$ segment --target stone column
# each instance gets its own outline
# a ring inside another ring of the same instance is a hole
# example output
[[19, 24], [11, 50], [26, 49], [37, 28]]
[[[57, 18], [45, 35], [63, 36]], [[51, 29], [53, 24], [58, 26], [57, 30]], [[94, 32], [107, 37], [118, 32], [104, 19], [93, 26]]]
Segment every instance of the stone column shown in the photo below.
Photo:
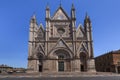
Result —
[[38, 64], [37, 60], [34, 60], [34, 72], [38, 72], [37, 66], [38, 68]]
[[88, 68], [87, 71], [90, 72], [96, 72], [95, 65], [95, 60], [93, 59], [88, 59], [87, 64]]
[[43, 72], [49, 72], [49, 60], [45, 60], [43, 64]]
[[74, 72], [80, 72], [80, 60], [79, 59], [75, 59], [74, 62]]
[[38, 72], [37, 68], [38, 64], [37, 66], [37, 60], [32, 60], [30, 61], [29, 62], [29, 67], [27, 71], [27, 73], [34, 73]]

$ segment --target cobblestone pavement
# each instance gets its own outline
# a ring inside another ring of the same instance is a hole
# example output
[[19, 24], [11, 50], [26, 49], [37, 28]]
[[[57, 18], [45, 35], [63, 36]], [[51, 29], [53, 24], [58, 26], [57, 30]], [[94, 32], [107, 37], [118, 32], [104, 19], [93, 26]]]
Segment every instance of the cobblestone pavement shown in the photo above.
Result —
[[0, 78], [0, 80], [120, 80], [120, 76], [95, 76], [91, 77], [49, 77], [35, 78], [25, 78], [21, 77], [11, 78]]

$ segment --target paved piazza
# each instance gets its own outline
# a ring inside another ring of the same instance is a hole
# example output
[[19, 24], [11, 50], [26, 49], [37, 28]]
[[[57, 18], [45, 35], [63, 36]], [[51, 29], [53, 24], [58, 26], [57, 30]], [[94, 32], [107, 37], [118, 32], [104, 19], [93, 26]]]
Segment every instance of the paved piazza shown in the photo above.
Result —
[[25, 78], [21, 77], [11, 78], [0, 78], [0, 80], [120, 80], [120, 76], [95, 76], [91, 77], [49, 77], [35, 78]]
[[65, 73], [44, 73], [42, 74], [38, 73], [30, 74], [26, 73], [14, 74], [0, 74], [0, 80], [120, 80], [120, 74], [112, 73], [103, 73], [98, 72], [96, 73], [75, 73], [71, 74]]

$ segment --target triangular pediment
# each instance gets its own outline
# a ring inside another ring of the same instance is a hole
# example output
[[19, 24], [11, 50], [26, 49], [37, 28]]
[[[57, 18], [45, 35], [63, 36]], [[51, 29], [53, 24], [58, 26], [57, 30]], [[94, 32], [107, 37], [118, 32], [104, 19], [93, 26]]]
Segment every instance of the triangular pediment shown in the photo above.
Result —
[[42, 45], [40, 44], [38, 44], [35, 50], [35, 53], [40, 53], [38, 52], [44, 53], [44, 50]]
[[38, 58], [40, 54], [41, 55], [45, 55], [45, 53], [42, 45], [40, 44], [39, 43], [33, 51], [34, 54], [33, 55], [34, 58]]
[[68, 48], [68, 47], [64, 40], [63, 39], [59, 39], [56, 44], [55, 48], [62, 47], [63, 47], [66, 48], [64, 47]]
[[82, 42], [77, 50], [77, 53], [82, 52], [88, 52], [88, 50], [86, 45], [87, 44]]
[[80, 47], [80, 52], [85, 52], [86, 50], [86, 49], [82, 43], [81, 49]]
[[54, 47], [54, 49], [57, 48], [62, 48], [70, 50], [72, 53], [72, 51], [63, 39], [59, 39]]
[[61, 40], [59, 40], [56, 46], [57, 47], [66, 47], [66, 44]]
[[40, 24], [40, 26], [37, 32], [37, 37], [39, 37], [43, 38], [44, 36], [44, 30], [42, 24]]
[[55, 13], [52, 19], [55, 20], [69, 20], [69, 18], [65, 11], [64, 11], [62, 7], [59, 7]]
[[82, 25], [79, 25], [76, 33], [76, 37], [84, 37], [84, 31]]

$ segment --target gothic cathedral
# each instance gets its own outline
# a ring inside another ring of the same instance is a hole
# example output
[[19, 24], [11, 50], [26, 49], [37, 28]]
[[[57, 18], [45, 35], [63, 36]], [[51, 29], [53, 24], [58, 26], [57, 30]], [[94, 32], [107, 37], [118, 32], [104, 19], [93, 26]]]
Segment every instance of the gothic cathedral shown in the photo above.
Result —
[[[34, 14], [30, 21], [29, 36], [29, 46], [28, 65], [28, 72], [90, 72], [96, 71], [95, 70], [94, 60], [93, 51], [92, 30], [90, 29], [92, 28], [91, 21], [88, 15], [86, 15], [84, 21], [84, 25], [79, 25], [78, 28], [76, 25], [76, 21], [75, 10], [74, 5], [72, 5], [71, 10], [71, 16], [68, 16], [66, 12], [64, 10], [61, 5], [60, 5], [52, 17], [50, 14], [50, 9], [48, 5], [46, 8], [46, 18], [45, 16], [46, 23], [46, 27], [44, 27], [41, 23], [38, 27], [35, 15]], [[77, 28], [76, 30], [76, 26]]]

